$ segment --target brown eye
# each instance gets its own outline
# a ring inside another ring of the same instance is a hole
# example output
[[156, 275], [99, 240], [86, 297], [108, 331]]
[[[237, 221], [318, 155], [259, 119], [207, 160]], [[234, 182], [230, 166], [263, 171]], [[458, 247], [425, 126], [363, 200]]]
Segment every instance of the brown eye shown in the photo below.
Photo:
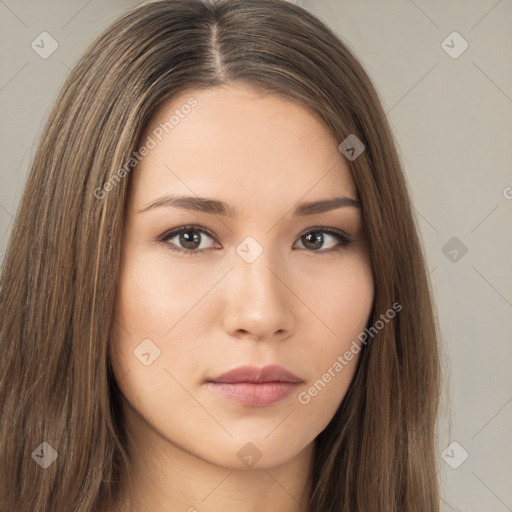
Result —
[[159, 242], [164, 243], [170, 249], [174, 251], [189, 254], [203, 253], [202, 252], [209, 247], [205, 247], [205, 239], [210, 238], [214, 238], [205, 229], [192, 226], [184, 226], [165, 233], [159, 238]]
[[[210, 248], [221, 248], [220, 244], [208, 246], [207, 239], [215, 240], [213, 234], [208, 230], [194, 226], [184, 226], [174, 229], [163, 234], [157, 241], [163, 244], [168, 248], [173, 251], [190, 255], [201, 253]], [[339, 251], [353, 243], [354, 241], [341, 231], [334, 230], [330, 228], [314, 228], [299, 237], [302, 247], [299, 248], [312, 252], [323, 254]]]
[[[324, 228], [315, 228], [315, 230], [311, 230], [307, 233], [301, 236], [299, 240], [303, 243], [303, 248], [310, 250], [311, 252], [328, 253], [341, 250], [350, 245], [354, 241], [344, 234], [344, 233]], [[332, 242], [333, 239], [339, 243]]]

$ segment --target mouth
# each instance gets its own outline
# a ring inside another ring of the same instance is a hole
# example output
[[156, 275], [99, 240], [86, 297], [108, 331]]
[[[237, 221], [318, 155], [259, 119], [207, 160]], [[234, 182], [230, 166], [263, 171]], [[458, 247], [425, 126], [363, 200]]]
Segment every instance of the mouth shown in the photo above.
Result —
[[296, 390], [299, 385], [304, 383], [303, 380], [279, 365], [270, 365], [260, 368], [253, 366], [241, 366], [216, 377], [207, 379], [205, 383], [208, 387], [226, 398], [250, 407], [272, 405], [288, 396]]

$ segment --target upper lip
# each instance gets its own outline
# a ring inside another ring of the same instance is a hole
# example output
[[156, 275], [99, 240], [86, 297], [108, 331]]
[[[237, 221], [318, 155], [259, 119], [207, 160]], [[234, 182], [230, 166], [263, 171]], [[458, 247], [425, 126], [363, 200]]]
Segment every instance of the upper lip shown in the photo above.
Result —
[[283, 382], [300, 383], [304, 381], [284, 368], [278, 365], [273, 364], [259, 368], [260, 367], [248, 365], [241, 366], [220, 375], [216, 377], [207, 379], [208, 382], [227, 383], [254, 382], [254, 383], [273, 382]]

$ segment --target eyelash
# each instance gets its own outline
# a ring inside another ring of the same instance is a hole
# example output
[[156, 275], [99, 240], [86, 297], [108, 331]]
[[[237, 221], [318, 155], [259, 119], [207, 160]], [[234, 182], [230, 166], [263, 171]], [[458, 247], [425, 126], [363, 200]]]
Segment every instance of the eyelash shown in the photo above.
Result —
[[[172, 246], [168, 243], [170, 239], [188, 230], [203, 233], [215, 240], [213, 233], [210, 230], [196, 226], [190, 225], [172, 229], [164, 233], [158, 238], [157, 242], [165, 246], [174, 252], [181, 253], [190, 256], [200, 253], [204, 253], [207, 249], [183, 249], [176, 245]], [[316, 251], [304, 249], [308, 252], [319, 254], [329, 254], [335, 252], [339, 252], [351, 245], [355, 241], [344, 234], [340, 231], [335, 230], [331, 228], [319, 227], [314, 227], [300, 235], [299, 239], [308, 234], [313, 233], [326, 233], [338, 240], [339, 244], [338, 245], [326, 250], [318, 250]]]

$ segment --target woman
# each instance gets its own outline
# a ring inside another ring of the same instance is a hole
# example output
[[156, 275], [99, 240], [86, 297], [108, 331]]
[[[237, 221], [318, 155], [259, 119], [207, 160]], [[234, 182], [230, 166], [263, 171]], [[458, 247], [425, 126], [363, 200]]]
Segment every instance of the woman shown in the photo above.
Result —
[[227, 1], [175, 0], [142, 5], [118, 19], [93, 43], [71, 73], [51, 113], [38, 148], [10, 240], [2, 272], [0, 306], [1, 332], [0, 366], [1, 453], [1, 509], [5, 511], [220, 511], [439, 511], [439, 499], [434, 440], [439, 390], [438, 332], [425, 264], [405, 180], [389, 127], [376, 92], [360, 63], [326, 26], [303, 9], [280, 0]]

